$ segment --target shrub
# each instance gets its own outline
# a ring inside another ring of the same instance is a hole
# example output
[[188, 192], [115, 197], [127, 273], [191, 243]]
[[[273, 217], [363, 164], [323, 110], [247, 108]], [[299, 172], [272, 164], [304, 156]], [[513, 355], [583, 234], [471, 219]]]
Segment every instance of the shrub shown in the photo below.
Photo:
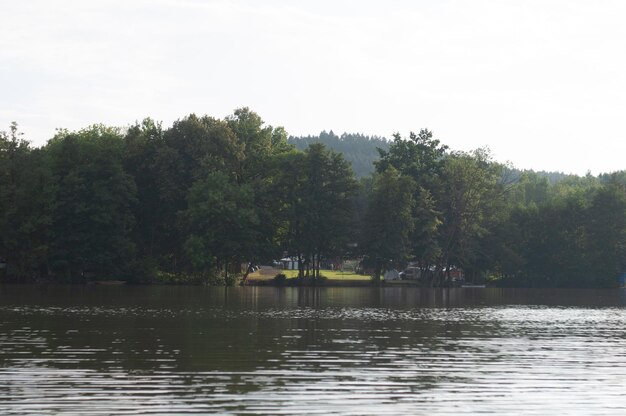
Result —
[[278, 273], [280, 274], [275, 275], [273, 279], [274, 283], [278, 286], [284, 286], [287, 280], [287, 276], [283, 273]]

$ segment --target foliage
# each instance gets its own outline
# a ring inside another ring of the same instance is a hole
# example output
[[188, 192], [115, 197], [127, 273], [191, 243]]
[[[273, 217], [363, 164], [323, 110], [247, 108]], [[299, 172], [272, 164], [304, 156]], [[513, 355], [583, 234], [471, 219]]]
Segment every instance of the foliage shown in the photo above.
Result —
[[410, 243], [409, 238], [413, 231], [415, 222], [412, 214], [415, 206], [413, 195], [415, 191], [415, 183], [411, 178], [400, 175], [394, 168], [390, 168], [375, 177], [374, 186], [362, 226], [361, 246], [368, 255], [374, 266], [374, 279], [379, 282], [382, 271], [392, 264], [407, 262], [410, 250]]
[[354, 200], [358, 185], [347, 163], [342, 156], [327, 149], [322, 144], [313, 144], [302, 153], [296, 152], [283, 155], [280, 159], [280, 166], [275, 185], [275, 196], [282, 198], [283, 203], [276, 213], [281, 222], [280, 240], [283, 244], [284, 252], [298, 258], [300, 277], [308, 276], [312, 273], [313, 278], [319, 277], [320, 265], [324, 258], [328, 259], [341, 254], [347, 249], [348, 244], [354, 241]]
[[388, 150], [379, 149], [380, 160], [375, 163], [378, 172], [382, 172], [392, 167], [399, 171], [401, 174], [406, 175], [414, 179], [417, 185], [426, 188], [433, 187], [441, 169], [443, 160], [448, 147], [441, 144], [439, 140], [433, 138], [433, 132], [423, 129], [417, 134], [411, 132], [408, 139], [403, 139], [398, 132], [394, 135], [394, 139]]
[[135, 202], [136, 187], [133, 178], [124, 171], [122, 161], [123, 143], [119, 130], [98, 125], [73, 133], [62, 131], [46, 146], [55, 190], [51, 222], [51, 231], [55, 237], [51, 242], [49, 258], [54, 273], [70, 281], [80, 281], [96, 278], [119, 278], [125, 275], [124, 265], [133, 259], [134, 245], [130, 238], [130, 232], [134, 224], [132, 208]]
[[[223, 119], [191, 114], [166, 127], [148, 118], [124, 130], [97, 124], [75, 132], [61, 130], [42, 148], [32, 148], [13, 123], [6, 132], [0, 132], [0, 258], [7, 268], [0, 269], [1, 280], [23, 282], [39, 280], [69, 282], [112, 279], [138, 283], [225, 285], [247, 277], [253, 266], [287, 256], [298, 260], [299, 270], [284, 273], [316, 285], [325, 281], [319, 270], [327, 263], [337, 263], [343, 257], [370, 262], [376, 280], [388, 268], [420, 267], [432, 285], [449, 285], [453, 268], [463, 270], [467, 281], [478, 282], [488, 278], [500, 285], [550, 287], [610, 287], [626, 268], [626, 170], [598, 176], [526, 171], [494, 162], [486, 148], [467, 152], [452, 151], [425, 129], [404, 138], [397, 133], [391, 142], [375, 137], [321, 132], [317, 137], [288, 138], [284, 128], [270, 126], [246, 107]], [[325, 271], [332, 278], [363, 279], [353, 274], [349, 277]]]
[[186, 224], [188, 237], [185, 243], [184, 248], [192, 270], [224, 269], [228, 274], [228, 265], [238, 258], [250, 258], [254, 248], [254, 243], [259, 237], [256, 233], [256, 228], [259, 220], [254, 208], [254, 192], [250, 185], [239, 185], [222, 172], [216, 172], [207, 175], [204, 179], [195, 182], [188, 192], [188, 208], [180, 213], [182, 221]]
[[441, 272], [448, 269], [452, 266], [459, 266], [466, 270], [486, 269], [489, 265], [485, 258], [485, 250], [481, 243], [491, 232], [489, 225], [493, 222], [493, 217], [497, 215], [500, 207], [500, 203], [503, 196], [498, 185], [499, 171], [499, 166], [491, 161], [489, 153], [482, 148], [470, 153], [460, 152], [453, 152], [445, 160], [442, 172], [443, 191], [439, 196], [439, 205], [443, 219], [439, 232], [439, 242], [441, 249], [441, 253], [436, 263], [436, 278], [441, 280], [444, 276]]
[[7, 279], [15, 281], [31, 281], [41, 276], [47, 276], [47, 271], [45, 266], [49, 248], [49, 231], [51, 216], [53, 186], [46, 163], [46, 155], [38, 149], [33, 150], [23, 138], [16, 123], [12, 123], [9, 132], [0, 132], [0, 258], [4, 259], [8, 265], [3, 273]]

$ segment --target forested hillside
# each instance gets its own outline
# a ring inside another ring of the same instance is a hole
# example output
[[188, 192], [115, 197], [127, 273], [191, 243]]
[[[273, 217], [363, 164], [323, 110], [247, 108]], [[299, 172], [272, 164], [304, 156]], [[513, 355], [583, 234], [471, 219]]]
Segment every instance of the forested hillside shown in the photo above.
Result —
[[350, 163], [357, 178], [362, 178], [373, 173], [374, 169], [374, 162], [378, 160], [380, 156], [377, 149], [387, 150], [390, 142], [384, 138], [373, 136], [367, 136], [360, 134], [352, 134], [344, 133], [339, 137], [331, 131], [329, 132], [322, 131], [318, 136], [289, 137], [288, 142], [300, 150], [306, 149], [310, 144], [319, 143], [336, 152], [341, 153], [346, 160]]
[[[316, 137], [287, 139], [285, 129], [266, 125], [257, 114], [244, 107], [223, 119], [191, 114], [165, 127], [149, 118], [126, 129], [96, 125], [77, 131], [60, 130], [43, 148], [33, 148], [14, 125], [0, 135], [0, 280], [18, 282], [42, 281], [79, 282], [114, 279], [137, 283], [169, 283], [228, 284], [249, 272], [245, 264], [266, 263], [286, 255], [298, 260], [300, 279], [319, 279], [321, 264], [343, 257], [357, 258], [372, 271], [374, 282], [389, 268], [403, 269], [409, 262], [422, 269], [425, 285], [444, 286], [451, 284], [451, 269], [463, 269], [469, 281], [515, 286], [562, 287], [604, 287], [617, 285], [617, 276], [626, 270], [626, 172], [579, 176], [517, 170], [493, 160], [486, 148], [467, 152], [451, 150], [425, 129], [404, 137], [397, 133], [392, 140], [326, 133]], [[359, 183], [348, 160], [362, 167]]]
[[[319, 143], [336, 152], [341, 153], [346, 160], [350, 163], [357, 178], [360, 179], [372, 174], [375, 170], [375, 162], [379, 160], [380, 156], [378, 149], [385, 151], [389, 149], [391, 141], [383, 137], [369, 136], [361, 134], [343, 133], [339, 137], [331, 130], [330, 132], [322, 131], [318, 136], [289, 136], [287, 141], [297, 149], [302, 150], [306, 149], [310, 144]], [[541, 177], [546, 177], [551, 185], [571, 177], [577, 176], [561, 172], [551, 171], [538, 171], [518, 169], [513, 167], [505, 167], [502, 174], [506, 174], [509, 179], [517, 180], [525, 173], [534, 173]]]

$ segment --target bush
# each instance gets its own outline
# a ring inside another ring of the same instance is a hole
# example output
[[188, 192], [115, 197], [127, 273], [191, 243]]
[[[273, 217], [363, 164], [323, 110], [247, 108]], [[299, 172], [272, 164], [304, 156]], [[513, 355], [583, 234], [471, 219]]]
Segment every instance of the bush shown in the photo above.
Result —
[[[298, 277], [285, 280], [288, 286], [324, 286], [328, 280], [328, 277], [321, 275], [317, 278], [309, 277]], [[277, 277], [275, 277], [275, 282]]]
[[273, 279], [274, 283], [278, 286], [284, 286], [287, 280], [287, 276], [283, 273], [278, 273], [280, 274], [275, 275]]
[[125, 280], [130, 284], [142, 284], [159, 283], [159, 272], [157, 263], [153, 259], [147, 258], [141, 258], [143, 259], [138, 259], [131, 262], [126, 273]]
[[233, 286], [236, 284], [238, 280], [238, 276], [235, 274], [230, 274], [226, 277], [224, 277], [224, 285], [227, 286]]
[[316, 285], [323, 285], [328, 281], [328, 277], [325, 276], [320, 274], [314, 281]]

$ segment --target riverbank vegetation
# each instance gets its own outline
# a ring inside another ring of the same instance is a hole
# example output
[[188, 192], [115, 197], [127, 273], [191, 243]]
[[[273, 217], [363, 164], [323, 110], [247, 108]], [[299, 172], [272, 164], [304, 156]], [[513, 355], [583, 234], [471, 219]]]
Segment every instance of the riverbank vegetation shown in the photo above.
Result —
[[[4, 281], [24, 282], [35, 281], [81, 282], [118, 279], [133, 283], [184, 283], [229, 284], [253, 271], [245, 264], [264, 264], [286, 256], [294, 259], [303, 278], [317, 279], [323, 266], [345, 257], [362, 259], [362, 265], [377, 281], [388, 268], [402, 269], [409, 262], [422, 270], [426, 285], [448, 285], [452, 268], [463, 269], [467, 280], [510, 286], [557, 287], [613, 287], [626, 264], [626, 172], [580, 176], [518, 170], [493, 160], [486, 148], [467, 152], [451, 150], [426, 130], [389, 140], [354, 135], [289, 138], [283, 128], [265, 125], [258, 115], [244, 107], [225, 119], [190, 114], [166, 128], [149, 118], [124, 129], [95, 125], [79, 131], [60, 130], [44, 147], [36, 148], [21, 136], [15, 123], [0, 137], [0, 278]], [[372, 158], [372, 146], [379, 149]]]

